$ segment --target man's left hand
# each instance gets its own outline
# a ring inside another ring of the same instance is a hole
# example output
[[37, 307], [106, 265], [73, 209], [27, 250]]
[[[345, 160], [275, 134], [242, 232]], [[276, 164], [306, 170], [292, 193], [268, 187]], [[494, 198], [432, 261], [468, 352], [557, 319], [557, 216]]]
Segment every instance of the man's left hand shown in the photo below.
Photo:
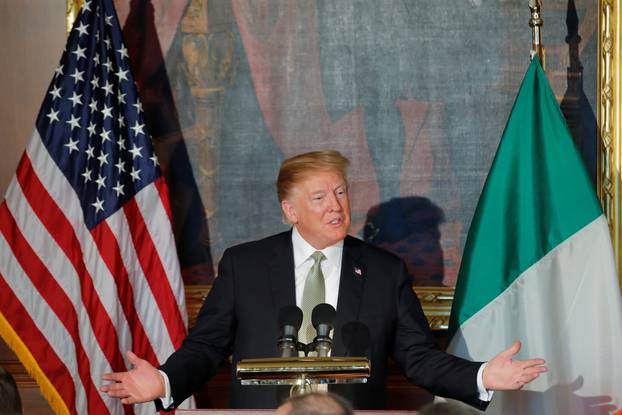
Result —
[[483, 373], [483, 379], [484, 387], [488, 390], [516, 390], [520, 389], [526, 384], [534, 380], [542, 373], [547, 371], [547, 367], [542, 365], [546, 362], [542, 359], [516, 360], [512, 358], [520, 351], [521, 345], [520, 341], [516, 341], [510, 348], [500, 353], [488, 362], [485, 367]]

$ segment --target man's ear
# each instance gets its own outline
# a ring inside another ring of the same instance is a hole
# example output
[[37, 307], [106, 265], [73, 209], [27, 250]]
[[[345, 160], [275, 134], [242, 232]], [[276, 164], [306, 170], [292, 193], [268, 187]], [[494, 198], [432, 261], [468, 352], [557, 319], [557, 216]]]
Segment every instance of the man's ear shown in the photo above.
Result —
[[296, 224], [298, 220], [297, 221], [297, 216], [295, 208], [292, 203], [291, 203], [287, 200], [285, 199], [281, 201], [281, 207], [283, 214], [284, 218], [286, 222], [292, 224]]

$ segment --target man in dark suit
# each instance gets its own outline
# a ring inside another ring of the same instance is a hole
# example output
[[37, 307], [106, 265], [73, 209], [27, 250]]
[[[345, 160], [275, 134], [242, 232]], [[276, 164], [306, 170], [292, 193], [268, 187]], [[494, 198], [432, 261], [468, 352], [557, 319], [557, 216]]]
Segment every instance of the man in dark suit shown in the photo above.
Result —
[[[135, 367], [132, 371], [105, 375], [103, 379], [117, 382], [101, 388], [110, 395], [121, 398], [123, 403], [135, 403], [156, 399], [156, 405], [169, 409], [183, 401], [219, 370], [220, 363], [232, 353], [234, 363], [241, 359], [277, 356], [276, 340], [279, 336], [278, 313], [282, 307], [293, 304], [301, 306], [306, 313], [300, 335], [307, 336], [310, 309], [317, 303], [327, 302], [337, 309], [332, 356], [367, 356], [372, 362], [371, 377], [366, 385], [336, 385], [330, 390], [345, 396], [357, 408], [380, 408], [384, 405], [388, 358], [392, 357], [410, 381], [438, 395], [461, 400], [479, 408], [485, 408], [493, 390], [519, 389], [546, 370], [541, 359], [518, 361], [511, 359], [521, 346], [518, 342], [486, 363], [472, 362], [441, 352], [435, 343], [403, 262], [394, 255], [347, 235], [350, 224], [350, 212], [346, 176], [347, 160], [336, 151], [319, 151], [300, 155], [284, 161], [276, 184], [284, 218], [294, 226], [290, 231], [230, 248], [224, 254], [219, 266], [218, 277], [200, 312], [195, 326], [182, 345], [159, 370], [129, 352], [128, 357]], [[232, 374], [231, 407], [272, 408], [278, 406], [282, 388], [265, 386], [241, 386]]]

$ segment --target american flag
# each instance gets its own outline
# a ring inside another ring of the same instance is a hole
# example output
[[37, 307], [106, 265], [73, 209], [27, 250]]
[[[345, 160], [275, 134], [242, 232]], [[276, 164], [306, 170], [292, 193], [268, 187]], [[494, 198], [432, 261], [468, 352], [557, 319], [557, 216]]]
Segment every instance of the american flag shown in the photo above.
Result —
[[154, 413], [153, 403], [123, 407], [119, 402], [98, 391], [103, 373], [129, 370], [124, 351], [131, 350], [157, 366], [179, 347], [186, 333], [186, 318], [184, 294], [172, 231], [167, 188], [154, 153], [129, 65], [127, 51], [123, 44], [119, 23], [111, 0], [93, 0], [84, 2], [37, 118], [36, 127], [0, 209], [0, 333], [37, 381], [56, 413], [87, 414]]

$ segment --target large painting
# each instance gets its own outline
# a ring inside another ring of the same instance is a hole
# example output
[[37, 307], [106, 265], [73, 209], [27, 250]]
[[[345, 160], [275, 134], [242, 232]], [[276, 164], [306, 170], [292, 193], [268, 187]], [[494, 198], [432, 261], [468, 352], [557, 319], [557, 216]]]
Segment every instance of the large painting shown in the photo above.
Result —
[[[351, 160], [349, 175], [353, 217], [352, 234], [397, 253], [405, 260], [417, 286], [454, 286], [470, 221], [505, 123], [528, 62], [531, 43], [528, 1], [470, 0], [431, 1], [411, 0], [115, 0], [148, 122], [171, 191], [175, 233], [186, 284], [210, 284], [218, 261], [226, 247], [287, 229], [281, 218], [274, 186], [280, 161], [299, 152], [329, 148], [338, 149]], [[589, 172], [596, 177], [596, 116], [597, 9], [591, 0], [548, 0], [544, 6], [543, 42], [546, 48], [547, 73]]]

